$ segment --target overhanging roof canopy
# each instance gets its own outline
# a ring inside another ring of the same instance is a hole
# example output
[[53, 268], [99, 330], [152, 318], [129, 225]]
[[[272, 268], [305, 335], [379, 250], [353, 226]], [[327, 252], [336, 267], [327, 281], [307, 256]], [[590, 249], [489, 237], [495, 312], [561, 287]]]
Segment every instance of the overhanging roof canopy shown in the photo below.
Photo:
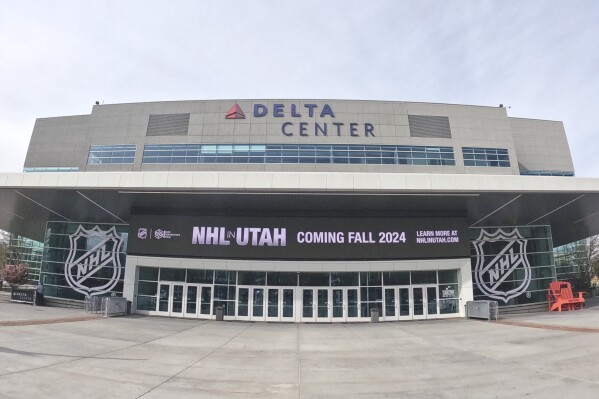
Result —
[[42, 241], [47, 220], [100, 223], [128, 223], [132, 213], [211, 214], [307, 215], [366, 215], [379, 216], [458, 215], [465, 216], [472, 227], [524, 225], [551, 225], [555, 247], [599, 233], [599, 179], [563, 177], [377, 173], [267, 172], [85, 172], [81, 173], [46, 173], [0, 174], [0, 229]]

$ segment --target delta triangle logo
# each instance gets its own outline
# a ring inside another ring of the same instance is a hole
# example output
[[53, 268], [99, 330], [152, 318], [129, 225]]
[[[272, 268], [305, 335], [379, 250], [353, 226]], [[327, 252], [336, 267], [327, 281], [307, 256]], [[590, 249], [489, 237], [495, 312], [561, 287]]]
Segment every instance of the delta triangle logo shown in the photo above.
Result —
[[227, 112], [225, 119], [245, 119], [245, 115], [238, 104], [236, 102], [232, 108]]

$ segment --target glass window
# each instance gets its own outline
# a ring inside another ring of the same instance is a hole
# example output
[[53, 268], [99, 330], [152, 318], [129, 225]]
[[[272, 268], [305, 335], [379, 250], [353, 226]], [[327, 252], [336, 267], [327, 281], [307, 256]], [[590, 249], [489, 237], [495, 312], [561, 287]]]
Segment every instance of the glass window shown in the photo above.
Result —
[[459, 294], [458, 288], [458, 284], [439, 284], [439, 288], [440, 298], [443, 299], [458, 298]]
[[[454, 151], [452, 147], [417, 146], [331, 145], [324, 144], [318, 145], [240, 144], [235, 145], [223, 144], [212, 144], [208, 145], [194, 144], [179, 144], [165, 145], [146, 145], [143, 152], [142, 163], [172, 163], [176, 164], [193, 163], [304, 163], [313, 164], [317, 163], [350, 164], [382, 164], [455, 165]], [[112, 161], [122, 159], [124, 163], [130, 156], [133, 163], [134, 152], [130, 152], [126, 146], [119, 146], [119, 153], [114, 153], [111, 146], [98, 150], [90, 151], [90, 163], [107, 163], [109, 157]]]
[[75, 172], [79, 171], [79, 167], [28, 167], [23, 169], [23, 171], [27, 173], [32, 172]]
[[186, 270], [184, 269], [166, 268], [160, 268], [160, 280], [163, 281], [179, 281], [184, 282], [185, 280]]
[[150, 296], [158, 294], [157, 293], [157, 289], [158, 283], [156, 282], [139, 281], [138, 284], [138, 295], [146, 295]]
[[299, 273], [299, 286], [330, 286], [329, 276], [330, 277], [329, 273]]
[[445, 300], [440, 298], [439, 303], [440, 314], [449, 314], [458, 313], [459, 311], [458, 306], [459, 308], [459, 299], [449, 299]]
[[92, 145], [90, 148], [88, 158], [88, 164], [130, 164], [134, 163], [136, 149], [136, 145], [125, 145], [103, 146]]
[[227, 285], [215, 285], [214, 288], [214, 299], [217, 300], [234, 300], [235, 298], [235, 293], [234, 295], [235, 288]]
[[383, 277], [384, 285], [410, 285], [410, 272], [406, 271], [400, 272], [384, 272]]
[[474, 166], [497, 167], [510, 167], [509, 157], [507, 149], [489, 148], [462, 147], [462, 152], [465, 166]]
[[361, 272], [360, 275], [360, 285], [363, 286], [378, 286], [382, 285], [382, 280], [381, 273], [379, 272]]
[[229, 284], [234, 285], [235, 283], [236, 276], [236, 272], [234, 271], [216, 270], [215, 273], [215, 284]]
[[267, 272], [267, 284], [270, 286], [298, 286], [298, 274], [294, 272]]
[[437, 284], [437, 271], [411, 271], [411, 284]]
[[139, 270], [139, 280], [154, 281], [158, 281], [158, 276], [159, 268], [153, 267], [140, 267]]
[[359, 286], [359, 273], [355, 272], [332, 272], [331, 275], [331, 286]]
[[157, 301], [155, 296], [150, 297], [146, 296], [138, 296], [137, 299], [137, 309], [140, 310], [151, 311], [155, 311], [156, 309], [156, 305]]
[[266, 272], [238, 271], [238, 280], [237, 285], [266, 285]]
[[214, 270], [199, 270], [187, 269], [187, 283], [193, 283], [212, 284], [214, 276]]
[[439, 270], [438, 273], [439, 284], [453, 283], [457, 283], [458, 281], [458, 271], [456, 270]]

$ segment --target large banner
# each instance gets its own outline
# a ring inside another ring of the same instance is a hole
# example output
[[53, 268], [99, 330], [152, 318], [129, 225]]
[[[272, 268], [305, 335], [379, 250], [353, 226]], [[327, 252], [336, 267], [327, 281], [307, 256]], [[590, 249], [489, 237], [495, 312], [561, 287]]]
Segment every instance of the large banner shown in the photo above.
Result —
[[134, 215], [131, 222], [127, 254], [136, 255], [211, 258], [246, 259], [325, 260], [411, 259], [470, 257], [465, 218], [375, 218], [255, 217], [145, 215]]

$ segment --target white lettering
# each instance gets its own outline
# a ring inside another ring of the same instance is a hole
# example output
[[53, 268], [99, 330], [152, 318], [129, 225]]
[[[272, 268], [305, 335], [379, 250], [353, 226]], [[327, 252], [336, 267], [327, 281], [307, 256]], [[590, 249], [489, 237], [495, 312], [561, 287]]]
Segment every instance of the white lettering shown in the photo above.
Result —
[[203, 226], [201, 227], [193, 227], [192, 244], [205, 244], [205, 227]]

